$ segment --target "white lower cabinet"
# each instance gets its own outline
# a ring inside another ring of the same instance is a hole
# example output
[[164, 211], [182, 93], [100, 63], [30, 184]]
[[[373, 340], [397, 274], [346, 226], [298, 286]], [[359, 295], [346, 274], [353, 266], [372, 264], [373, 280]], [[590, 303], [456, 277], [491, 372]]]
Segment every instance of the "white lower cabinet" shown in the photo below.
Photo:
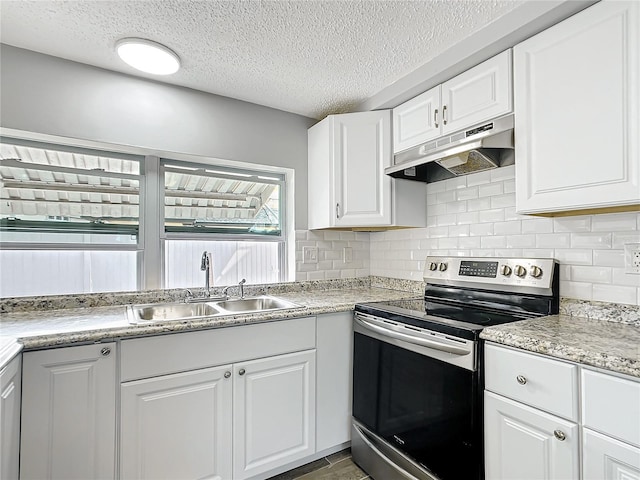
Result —
[[231, 449], [232, 427], [232, 392], [231, 365], [227, 365], [124, 383], [121, 392], [121, 479], [228, 479], [232, 478], [232, 458]]
[[170, 335], [123, 340], [121, 350], [121, 421], [120, 470], [122, 479], [192, 479], [227, 480], [260, 479], [270, 477], [272, 471], [315, 454], [316, 384], [316, 317], [302, 318]]
[[585, 480], [640, 480], [640, 383], [638, 379], [603, 372], [582, 367], [581, 378], [582, 382], [582, 421], [584, 425], [583, 434], [583, 471]]
[[[18, 474], [18, 444], [20, 440], [20, 479], [157, 479], [262, 480], [345, 447], [350, 437], [351, 394], [352, 311], [313, 317], [298, 318], [242, 326], [128, 339], [115, 343], [76, 346], [24, 353], [22, 411], [18, 411], [20, 387], [19, 357], [0, 372], [2, 433], [0, 446], [2, 479], [15, 479]], [[120, 401], [118, 426], [118, 387]], [[118, 362], [120, 382], [115, 368]]]
[[21, 387], [21, 378], [22, 374], [21, 363], [21, 356], [19, 355], [5, 366], [0, 372], [0, 479], [12, 480], [18, 478], [19, 474], [20, 419]]
[[579, 430], [576, 424], [490, 392], [485, 392], [485, 435], [486, 479], [491, 480], [530, 480], [579, 479]]
[[122, 384], [121, 479], [169, 479], [202, 478], [222, 480], [242, 480], [315, 453], [315, 350], [289, 354], [129, 382]]
[[317, 317], [317, 423], [316, 448], [318, 452], [349, 442], [351, 433], [352, 407], [353, 332], [353, 311], [321, 315]]
[[243, 480], [315, 453], [315, 349], [289, 354], [129, 382], [122, 384], [121, 421], [121, 479], [180, 479]]
[[640, 480], [640, 379], [489, 343], [485, 347], [485, 476], [487, 480], [553, 480], [557, 479], [610, 480]]
[[234, 480], [242, 480], [310, 455], [315, 452], [315, 350], [307, 351], [241, 363], [234, 365], [233, 451], [234, 463]]
[[115, 479], [116, 406], [116, 366], [115, 343], [79, 346], [23, 353], [23, 382], [21, 428], [20, 479], [59, 479], [64, 480]]
[[583, 432], [583, 480], [640, 480], [640, 448], [633, 446], [585, 428]]

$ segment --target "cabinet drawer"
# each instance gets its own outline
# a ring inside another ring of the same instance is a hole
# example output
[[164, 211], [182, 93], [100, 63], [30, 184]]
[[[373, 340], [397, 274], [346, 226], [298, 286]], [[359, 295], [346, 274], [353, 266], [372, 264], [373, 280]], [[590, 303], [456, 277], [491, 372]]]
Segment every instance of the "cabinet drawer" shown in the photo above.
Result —
[[582, 405], [583, 425], [631, 444], [640, 447], [640, 382], [631, 380], [586, 369], [582, 369]]
[[121, 353], [121, 382], [214, 366], [315, 348], [315, 316], [297, 319], [222, 328], [192, 332], [126, 340], [122, 342]]
[[532, 354], [488, 344], [485, 349], [486, 371], [485, 379], [486, 389], [571, 420], [578, 421], [577, 399], [578, 388], [577, 379], [578, 366]]

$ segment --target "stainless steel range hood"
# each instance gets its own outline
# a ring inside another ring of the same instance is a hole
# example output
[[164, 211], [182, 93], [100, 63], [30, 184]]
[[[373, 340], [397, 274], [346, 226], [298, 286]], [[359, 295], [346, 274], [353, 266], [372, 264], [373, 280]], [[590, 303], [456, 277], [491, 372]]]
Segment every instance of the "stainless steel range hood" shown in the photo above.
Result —
[[429, 183], [468, 174], [514, 164], [514, 140], [513, 136], [514, 120], [513, 115], [508, 115], [491, 121], [483, 123], [472, 128], [430, 141], [399, 153], [394, 156], [394, 165], [385, 169], [385, 173], [394, 177], [425, 182]]

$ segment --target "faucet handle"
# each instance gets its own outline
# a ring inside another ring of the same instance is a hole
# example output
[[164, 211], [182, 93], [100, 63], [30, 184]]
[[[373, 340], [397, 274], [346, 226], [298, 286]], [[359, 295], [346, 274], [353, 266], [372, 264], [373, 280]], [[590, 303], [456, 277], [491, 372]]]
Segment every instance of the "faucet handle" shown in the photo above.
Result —
[[189, 288], [185, 289], [185, 303], [194, 298], [194, 294], [193, 293]]
[[244, 285], [246, 283], [246, 279], [243, 278], [239, 283], [239, 285]]

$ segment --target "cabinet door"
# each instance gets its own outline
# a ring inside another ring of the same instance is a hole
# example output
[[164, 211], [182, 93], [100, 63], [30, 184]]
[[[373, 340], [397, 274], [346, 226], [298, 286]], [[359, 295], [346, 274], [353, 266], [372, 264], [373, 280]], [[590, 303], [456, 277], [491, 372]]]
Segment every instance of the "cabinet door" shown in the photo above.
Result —
[[24, 353], [23, 358], [23, 389], [20, 468], [21, 479], [113, 479], [115, 472], [116, 389], [116, 372], [115, 343], [72, 347]]
[[512, 112], [512, 74], [511, 49], [496, 56], [442, 84], [442, 134], [448, 134], [472, 126], [480, 122], [494, 118]]
[[9, 480], [18, 478], [19, 472], [20, 421], [21, 374], [21, 357], [17, 356], [0, 373], [0, 478]]
[[356, 226], [379, 226], [392, 225], [391, 205], [391, 177], [384, 174], [384, 169], [391, 165], [390, 110], [337, 115], [333, 116], [333, 155], [335, 182], [335, 226], [351, 227]]
[[640, 480], [640, 449], [584, 428], [583, 435], [583, 480]]
[[493, 480], [557, 480], [579, 479], [579, 452], [578, 425], [489, 392], [485, 392], [485, 464], [486, 478]]
[[440, 135], [441, 114], [440, 97], [440, 85], [404, 103], [393, 109], [393, 152], [397, 153], [403, 150], [416, 146]]
[[353, 311], [337, 313], [317, 316], [317, 437], [317, 452], [327, 449], [350, 441], [352, 406], [352, 374], [353, 352]]
[[229, 365], [128, 382], [122, 385], [121, 422], [121, 479], [203, 479], [232, 480], [232, 389], [231, 366]]
[[640, 203], [640, 81], [640, 29], [640, 4], [636, 1], [600, 2], [514, 47], [516, 166], [516, 199], [518, 213], [539, 213], [621, 206]]
[[242, 363], [234, 365], [234, 480], [242, 480], [315, 453], [315, 350], [301, 352]]

